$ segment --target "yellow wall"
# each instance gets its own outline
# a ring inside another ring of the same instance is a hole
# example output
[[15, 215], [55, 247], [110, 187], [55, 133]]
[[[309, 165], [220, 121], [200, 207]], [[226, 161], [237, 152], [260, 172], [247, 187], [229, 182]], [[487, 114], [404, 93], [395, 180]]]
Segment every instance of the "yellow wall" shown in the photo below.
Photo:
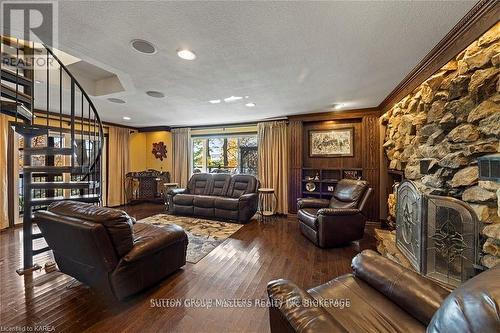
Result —
[[[172, 136], [171, 132], [165, 131], [159, 131], [155, 132], [132, 133], [129, 144], [130, 166], [130, 171], [140, 171], [148, 169], [154, 169], [160, 171], [165, 171], [172, 172]], [[167, 148], [167, 157], [160, 161], [160, 159], [156, 159], [152, 152], [153, 143], [157, 143], [163, 141]]]
[[132, 172], [142, 171], [147, 169], [146, 156], [146, 133], [131, 133], [129, 141], [129, 158], [130, 162], [129, 167], [129, 171]]

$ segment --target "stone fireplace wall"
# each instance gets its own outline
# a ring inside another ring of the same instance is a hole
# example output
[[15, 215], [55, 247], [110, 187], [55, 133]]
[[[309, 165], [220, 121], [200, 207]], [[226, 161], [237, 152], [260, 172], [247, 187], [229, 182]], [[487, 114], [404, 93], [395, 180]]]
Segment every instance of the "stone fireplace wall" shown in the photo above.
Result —
[[478, 181], [477, 157], [499, 152], [500, 126], [500, 22], [488, 31], [383, 115], [381, 120], [386, 127], [384, 149], [390, 164], [388, 169], [403, 170], [405, 178], [413, 180], [424, 193], [451, 196], [461, 199], [471, 204], [483, 225], [482, 264], [488, 268], [500, 263], [500, 182]]

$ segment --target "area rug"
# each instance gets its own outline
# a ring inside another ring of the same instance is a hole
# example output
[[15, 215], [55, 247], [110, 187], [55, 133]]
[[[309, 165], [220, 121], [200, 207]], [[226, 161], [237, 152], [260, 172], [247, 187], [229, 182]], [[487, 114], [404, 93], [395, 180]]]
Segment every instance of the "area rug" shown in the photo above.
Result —
[[198, 262], [224, 241], [240, 229], [243, 225], [239, 224], [208, 220], [204, 219], [178, 216], [163, 214], [158, 214], [139, 221], [139, 222], [146, 223], [158, 226], [170, 224], [176, 224], [184, 229], [188, 237], [189, 243], [187, 249], [186, 261], [193, 264]]

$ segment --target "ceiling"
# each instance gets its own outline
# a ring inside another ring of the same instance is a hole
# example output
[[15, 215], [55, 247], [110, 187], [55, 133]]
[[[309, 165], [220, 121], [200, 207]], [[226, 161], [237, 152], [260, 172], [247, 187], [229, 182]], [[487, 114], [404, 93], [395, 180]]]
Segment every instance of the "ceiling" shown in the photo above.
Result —
[[[353, 109], [377, 106], [411, 70], [452, 28], [474, 5], [476, 1], [386, 1], [266, 2], [214, 1], [192, 2], [128, 1], [59, 1], [59, 49], [116, 75], [125, 90], [121, 92], [93, 98], [103, 120], [134, 126], [179, 126], [221, 124], [254, 121], [303, 113], [325, 111], [333, 103], [343, 103], [342, 109]], [[152, 55], [140, 54], [131, 48], [130, 41], [137, 38], [151, 41], [159, 51]], [[197, 54], [197, 60], [187, 62], [177, 57], [176, 52], [180, 48], [189, 48]], [[209, 104], [208, 100], [221, 99], [232, 95], [250, 97], [233, 103]], [[144, 93], [149, 90], [162, 91], [166, 97], [157, 100]], [[115, 104], [108, 101], [109, 97], [122, 98], [127, 104]], [[257, 106], [249, 109], [244, 104], [251, 101]], [[130, 116], [132, 121], [123, 121], [122, 116]]]

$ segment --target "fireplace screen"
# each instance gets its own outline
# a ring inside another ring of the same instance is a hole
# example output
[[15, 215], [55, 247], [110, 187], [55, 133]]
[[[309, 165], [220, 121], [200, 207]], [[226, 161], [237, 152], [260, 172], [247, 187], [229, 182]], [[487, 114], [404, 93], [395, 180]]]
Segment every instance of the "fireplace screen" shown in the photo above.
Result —
[[397, 193], [396, 224], [396, 237], [398, 247], [409, 260], [410, 262], [417, 271], [421, 271], [422, 253], [422, 233], [424, 228], [422, 216], [422, 196], [416, 187], [413, 182], [405, 180], [399, 185]]
[[422, 194], [412, 181], [404, 180], [399, 187], [397, 194], [396, 229], [396, 240], [397, 246], [408, 259], [415, 269], [420, 273], [450, 285], [456, 286], [467, 280], [474, 275], [478, 252], [478, 224], [477, 217], [469, 205], [459, 200], [449, 197]]
[[427, 241], [425, 271], [426, 275], [449, 284], [456, 286], [474, 276], [474, 264], [476, 263], [477, 249], [476, 245], [478, 241], [477, 219], [475, 214], [470, 207], [461, 201], [448, 197], [444, 197], [429, 195], [427, 199]]

